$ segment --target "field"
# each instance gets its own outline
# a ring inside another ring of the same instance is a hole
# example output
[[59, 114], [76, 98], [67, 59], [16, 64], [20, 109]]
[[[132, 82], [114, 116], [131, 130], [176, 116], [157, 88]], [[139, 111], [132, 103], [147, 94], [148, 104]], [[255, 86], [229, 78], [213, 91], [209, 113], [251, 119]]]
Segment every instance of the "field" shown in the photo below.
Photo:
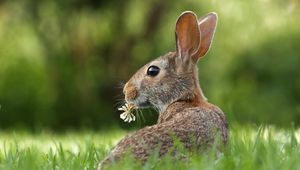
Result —
[[[136, 162], [127, 155], [122, 162], [115, 164], [109, 168], [116, 169], [185, 169], [300, 169], [300, 164], [299, 160], [300, 152], [300, 146], [297, 141], [300, 139], [300, 130], [296, 130], [292, 127], [288, 129], [278, 129], [271, 126], [258, 126], [252, 126], [243, 127], [239, 126], [232, 126], [230, 129], [230, 140], [227, 147], [224, 152], [216, 157], [213, 153], [208, 153], [204, 155], [199, 155], [193, 152], [189, 156], [189, 161], [175, 161], [168, 156], [159, 161], [154, 154], [144, 166]], [[32, 133], [21, 131], [8, 131], [0, 133], [0, 169], [28, 169], [32, 170], [37, 169], [95, 169], [98, 163], [109, 151], [114, 144], [128, 132], [119, 130], [115, 130], [94, 132], [88, 131], [82, 131], [78, 132], [72, 131], [58, 134], [45, 131], [36, 133]]]

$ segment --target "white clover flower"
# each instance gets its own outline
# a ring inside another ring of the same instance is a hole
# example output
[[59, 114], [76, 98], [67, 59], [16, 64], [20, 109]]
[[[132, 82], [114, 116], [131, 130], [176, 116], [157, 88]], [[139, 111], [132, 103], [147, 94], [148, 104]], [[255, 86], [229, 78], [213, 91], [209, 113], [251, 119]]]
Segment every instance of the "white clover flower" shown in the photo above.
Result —
[[126, 122], [130, 123], [131, 121], [135, 121], [136, 119], [135, 115], [131, 112], [134, 108], [134, 106], [126, 103], [125, 105], [117, 109], [124, 112], [121, 115], [120, 113], [120, 118], [124, 120], [124, 122]]

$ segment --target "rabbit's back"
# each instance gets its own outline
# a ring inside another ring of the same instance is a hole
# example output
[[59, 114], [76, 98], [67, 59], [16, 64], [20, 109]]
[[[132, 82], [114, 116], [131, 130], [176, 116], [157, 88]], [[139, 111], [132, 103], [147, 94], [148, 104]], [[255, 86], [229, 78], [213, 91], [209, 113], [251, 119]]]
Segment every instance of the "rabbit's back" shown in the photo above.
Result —
[[179, 112], [174, 112], [175, 116], [170, 120], [151, 126], [146, 127], [128, 135], [119, 142], [112, 151], [110, 155], [107, 159], [120, 159], [126, 151], [130, 151], [135, 157], [143, 162], [147, 160], [148, 156], [156, 149], [159, 148], [159, 155], [161, 156], [165, 155], [174, 144], [174, 138], [176, 138], [182, 143], [185, 148], [189, 150], [195, 148], [202, 148], [206, 149], [213, 145], [219, 134], [222, 143], [226, 143], [227, 139], [227, 123], [224, 116], [223, 112], [219, 109], [215, 107], [209, 108], [193, 107], [191, 108], [186, 108]]
[[[163, 124], [162, 118], [166, 116], [166, 122], [173, 122], [173, 126], [170, 128], [174, 131], [184, 131], [186, 128], [190, 133], [194, 133], [194, 136], [197, 140], [197, 145], [208, 144], [212, 144], [216, 138], [216, 135], [218, 135], [224, 144], [227, 142], [228, 131], [228, 127], [226, 119], [224, 114], [218, 107], [208, 103], [206, 107], [201, 106], [191, 107], [175, 107], [179, 109], [170, 109], [171, 113], [164, 113], [167, 114], [165, 115], [160, 115], [160, 121], [162, 121], [157, 124]], [[180, 111], [177, 110], [182, 108], [182, 110]], [[167, 117], [168, 114], [172, 116]], [[174, 112], [171, 111], [175, 110]]]
[[196, 132], [197, 144], [200, 145], [206, 144], [210, 145], [214, 143], [217, 138], [221, 139], [222, 143], [226, 144], [227, 142], [228, 130], [228, 126], [227, 121], [224, 114], [218, 107], [214, 106], [209, 108], [198, 107], [188, 108], [184, 109], [183, 113], [182, 114], [183, 118], [182, 118], [185, 125], [191, 129]]

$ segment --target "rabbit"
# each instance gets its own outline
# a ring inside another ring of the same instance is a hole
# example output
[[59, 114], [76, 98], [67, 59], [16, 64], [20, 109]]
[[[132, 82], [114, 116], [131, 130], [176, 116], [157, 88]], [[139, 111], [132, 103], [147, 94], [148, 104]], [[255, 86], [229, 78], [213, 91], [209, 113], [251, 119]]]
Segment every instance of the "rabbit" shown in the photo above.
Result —
[[145, 127], [125, 137], [114, 147], [109, 155], [99, 163], [98, 169], [101, 169], [111, 162], [120, 160], [126, 151], [130, 151], [136, 159], [145, 162], [152, 151], [159, 147], [159, 156], [164, 156], [174, 144], [174, 135], [178, 138], [185, 148], [191, 150], [195, 144], [198, 148], [211, 148], [219, 135], [221, 145], [226, 145], [228, 138], [228, 127], [225, 115], [218, 107], [208, 102], [201, 89], [199, 84], [197, 63], [209, 50], [215, 31], [217, 23], [217, 13], [209, 13], [198, 20], [196, 14], [190, 11], [185, 11], [177, 19], [175, 30], [176, 48], [176, 52], [170, 52], [146, 64], [135, 73], [124, 86], [123, 91], [126, 102], [133, 105], [137, 109], [149, 107], [153, 107], [157, 108], [159, 112], [159, 116], [157, 124]]

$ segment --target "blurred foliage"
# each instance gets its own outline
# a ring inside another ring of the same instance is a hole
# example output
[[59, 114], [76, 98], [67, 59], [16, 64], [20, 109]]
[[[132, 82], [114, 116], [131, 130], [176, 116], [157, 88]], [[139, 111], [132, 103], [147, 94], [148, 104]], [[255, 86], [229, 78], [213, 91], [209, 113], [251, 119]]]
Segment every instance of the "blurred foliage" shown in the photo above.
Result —
[[[186, 10], [193, 10], [199, 17], [211, 11], [217, 12], [219, 16], [219, 22], [212, 48], [206, 57], [199, 64], [199, 73], [202, 87], [210, 102], [220, 106], [226, 113], [230, 121], [241, 122], [270, 123], [282, 126], [290, 125], [292, 121], [300, 126], [300, 71], [299, 67], [300, 59], [300, 3], [296, 0], [259, 0], [247, 1], [229, 0], [225, 2], [214, 0], [205, 2], [194, 0], [183, 1], [175, 0], [157, 1], [147, 1], [130, 0], [126, 1], [78, 0], [25, 0], [11, 1], [0, 1], [0, 102], [1, 106], [0, 115], [0, 128], [16, 127], [65, 129], [85, 127], [100, 128], [112, 125], [119, 121], [120, 125], [125, 126], [119, 119], [119, 115], [116, 108], [123, 97], [121, 88], [123, 83], [140, 67], [148, 61], [174, 49], [175, 45], [174, 30], [175, 22], [179, 14]], [[148, 124], [153, 122], [157, 115], [144, 113]]]

